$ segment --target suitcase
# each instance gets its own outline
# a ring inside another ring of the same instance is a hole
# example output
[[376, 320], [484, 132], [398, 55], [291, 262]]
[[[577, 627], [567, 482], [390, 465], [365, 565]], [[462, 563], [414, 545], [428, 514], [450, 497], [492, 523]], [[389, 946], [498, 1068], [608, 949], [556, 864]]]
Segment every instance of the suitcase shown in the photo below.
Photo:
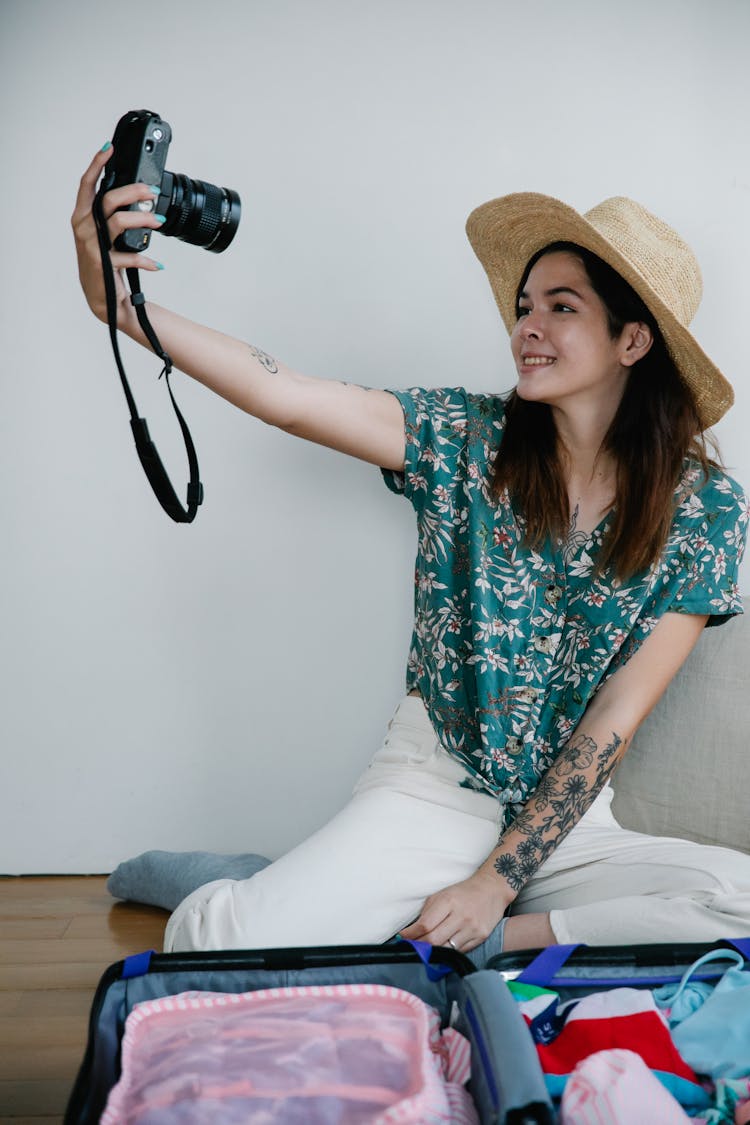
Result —
[[120, 1077], [120, 1052], [125, 1020], [135, 1004], [190, 991], [241, 993], [270, 988], [309, 985], [368, 984], [388, 985], [410, 992], [437, 1010], [443, 1027], [454, 1026], [468, 1038], [471, 1049], [471, 1079], [468, 1087], [482, 1125], [552, 1125], [554, 1114], [534, 1048], [516, 1004], [498, 972], [476, 969], [469, 959], [451, 949], [401, 942], [390, 945], [356, 946], [166, 954], [144, 953], [113, 964], [103, 973], [92, 1004], [87, 1048], [64, 1116], [65, 1125], [86, 1125], [99, 1121], [110, 1091]]

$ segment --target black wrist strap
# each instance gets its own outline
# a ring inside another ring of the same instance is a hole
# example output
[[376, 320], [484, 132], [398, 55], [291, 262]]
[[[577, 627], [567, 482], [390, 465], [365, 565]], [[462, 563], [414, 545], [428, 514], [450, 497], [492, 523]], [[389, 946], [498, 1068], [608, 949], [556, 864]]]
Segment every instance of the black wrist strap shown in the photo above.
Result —
[[164, 365], [159, 377], [164, 376], [170, 398], [182, 432], [187, 456], [190, 476], [187, 491], [187, 507], [183, 507], [177, 496], [154, 443], [150, 437], [146, 419], [139, 417], [137, 407], [126, 377], [118, 345], [115, 278], [109, 254], [111, 244], [102, 207], [102, 190], [95, 197], [93, 209], [102, 261], [110, 338], [115, 359], [131, 417], [130, 423], [139, 459], [159, 503], [175, 522], [192, 523], [203, 500], [203, 487], [200, 481], [197, 456], [190, 432], [176, 402], [169, 380], [173, 364], [171, 359], [162, 347], [148, 319], [145, 308], [145, 297], [141, 291], [138, 270], [129, 268], [126, 273], [131, 292], [131, 301], [135, 308], [139, 323], [151, 347]]

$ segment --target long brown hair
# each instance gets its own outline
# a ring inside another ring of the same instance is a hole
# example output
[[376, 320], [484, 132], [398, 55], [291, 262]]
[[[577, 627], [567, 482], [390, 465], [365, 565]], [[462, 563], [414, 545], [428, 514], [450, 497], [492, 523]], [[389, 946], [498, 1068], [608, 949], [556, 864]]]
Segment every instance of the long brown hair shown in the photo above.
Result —
[[[611, 564], [618, 579], [627, 579], [656, 563], [663, 549], [675, 511], [675, 495], [686, 457], [693, 458], [705, 473], [718, 462], [709, 457], [693, 395], [677, 370], [654, 318], [632, 287], [596, 255], [572, 243], [558, 242], [544, 248], [530, 259], [517, 291], [517, 304], [534, 264], [545, 254], [560, 251], [571, 253], [581, 260], [593, 289], [604, 303], [611, 338], [618, 338], [627, 322], [646, 322], [653, 333], [653, 343], [647, 354], [632, 367], [620, 405], [602, 442], [601, 452], [609, 452], [616, 464], [615, 501], [608, 532], [595, 564], [599, 572]], [[548, 404], [524, 401], [513, 390], [505, 400], [506, 428], [491, 474], [491, 489], [497, 497], [506, 489], [524, 520], [528, 545], [539, 547], [548, 536], [563, 538], [570, 522], [562, 452], [551, 408]]]

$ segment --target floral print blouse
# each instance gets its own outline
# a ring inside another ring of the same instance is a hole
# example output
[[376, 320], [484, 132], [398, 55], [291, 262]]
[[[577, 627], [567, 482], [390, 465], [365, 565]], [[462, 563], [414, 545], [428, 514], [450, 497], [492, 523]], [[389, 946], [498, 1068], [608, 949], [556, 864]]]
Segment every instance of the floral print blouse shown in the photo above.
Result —
[[560, 542], [535, 551], [523, 545], [523, 524], [505, 495], [497, 502], [488, 491], [488, 468], [503, 435], [504, 413], [502, 397], [469, 393], [462, 388], [416, 389], [394, 392], [405, 414], [406, 458], [404, 473], [382, 471], [389, 488], [409, 498], [417, 514], [418, 544], [415, 579], [415, 620], [407, 667], [407, 690], [419, 689], [441, 744], [468, 769], [466, 785], [494, 793], [514, 817], [578, 724], [596, 689], [629, 659], [666, 611], [710, 615], [712, 625], [743, 611], [736, 580], [747, 533], [749, 506], [737, 482], [715, 469], [707, 481], [697, 465], [688, 462], [676, 495], [676, 512], [664, 552], [655, 567], [621, 583], [608, 568], [597, 576], [593, 563], [608, 527], [606, 518], [565, 563]]

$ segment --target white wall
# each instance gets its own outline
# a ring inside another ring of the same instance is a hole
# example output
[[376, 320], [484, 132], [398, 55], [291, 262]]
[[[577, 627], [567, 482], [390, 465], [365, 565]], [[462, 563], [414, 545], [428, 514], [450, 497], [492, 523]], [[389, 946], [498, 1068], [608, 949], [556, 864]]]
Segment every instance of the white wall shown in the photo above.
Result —
[[[706, 296], [695, 325], [697, 337], [737, 386], [737, 406], [716, 431], [736, 476], [750, 484], [747, 328], [750, 305], [750, 147], [747, 142], [749, 5], [743, 0], [574, 0], [527, 5], [493, 0], [227, 0], [213, 5], [195, 0], [0, 0], [0, 44], [3, 274], [0, 293], [3, 345], [0, 475], [3, 526], [0, 870], [12, 873], [100, 871], [145, 848], [283, 851], [338, 807], [378, 740], [401, 690], [409, 631], [414, 530], [408, 505], [385, 492], [377, 471], [271, 432], [177, 375], [174, 385], [197, 442], [207, 499], [194, 526], [174, 526], [159, 509], [138, 466], [105, 329], [88, 314], [76, 282], [69, 219], [79, 174], [125, 110], [147, 106], [170, 120], [174, 131], [169, 168], [238, 188], [245, 206], [239, 234], [227, 254], [217, 256], [156, 236], [164, 273], [144, 280], [149, 296], [258, 345], [305, 371], [380, 386], [459, 384], [478, 390], [512, 385], [507, 342], [489, 290], [462, 231], [466, 215], [479, 201], [514, 190], [547, 191], [584, 210], [612, 193], [632, 195], [672, 223], [693, 245], [704, 267]], [[136, 395], [181, 489], [186, 475], [157, 362], [127, 343], [124, 350]]]

